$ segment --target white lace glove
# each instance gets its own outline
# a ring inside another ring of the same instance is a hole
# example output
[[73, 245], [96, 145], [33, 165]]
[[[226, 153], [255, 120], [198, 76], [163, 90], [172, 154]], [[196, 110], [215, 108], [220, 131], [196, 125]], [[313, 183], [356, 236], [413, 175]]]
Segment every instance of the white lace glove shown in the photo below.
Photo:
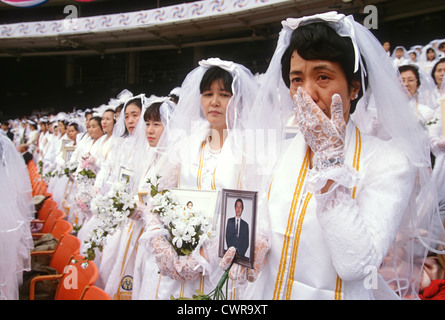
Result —
[[202, 268], [201, 266], [192, 255], [188, 255], [186, 256], [179, 256], [179, 258], [175, 263], [175, 268], [177, 272], [178, 272], [182, 279], [189, 281], [195, 280], [201, 276], [202, 272]]
[[178, 257], [178, 255], [170, 243], [163, 236], [159, 236], [152, 239], [151, 243], [150, 243], [161, 275], [168, 276], [173, 279], [181, 281], [188, 280], [196, 280], [202, 273], [202, 268], [192, 255]]
[[134, 211], [130, 216], [130, 218], [136, 221], [140, 220], [146, 213], [148, 208], [146, 205], [139, 202], [138, 202]]
[[247, 281], [251, 282], [255, 281], [259, 273], [260, 273], [266, 262], [266, 257], [269, 251], [269, 245], [268, 241], [266, 237], [260, 235], [255, 243], [254, 254], [254, 267], [253, 269], [245, 267], [235, 263], [232, 266], [232, 262], [235, 256], [236, 252], [236, 247], [230, 247], [226, 252], [220, 262], [219, 267], [225, 271], [231, 266], [229, 274], [230, 279], [236, 281], [242, 285]]
[[314, 153], [313, 162], [313, 167], [318, 171], [334, 166], [342, 165], [344, 162], [344, 146], [346, 129], [346, 125], [343, 113], [343, 107], [340, 95], [334, 94], [332, 98], [331, 109], [331, 119], [328, 118], [312, 99], [308, 93], [303, 88], [299, 87], [297, 92], [294, 96], [295, 109], [296, 113], [296, 121], [308, 145]]
[[163, 236], [158, 236], [160, 237], [153, 238], [151, 242], [150, 242], [156, 262], [158, 266], [160, 273], [164, 276], [168, 276], [175, 280], [182, 280], [179, 274], [176, 270], [174, 265], [177, 258], [177, 254], [171, 245]]

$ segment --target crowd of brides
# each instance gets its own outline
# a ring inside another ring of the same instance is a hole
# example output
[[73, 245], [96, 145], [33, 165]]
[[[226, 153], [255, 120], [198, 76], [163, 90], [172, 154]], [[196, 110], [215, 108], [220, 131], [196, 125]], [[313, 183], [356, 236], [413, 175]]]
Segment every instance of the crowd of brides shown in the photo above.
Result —
[[[21, 175], [25, 164], [21, 158], [32, 156], [48, 186], [48, 191], [74, 227], [74, 232], [82, 243], [81, 252], [98, 266], [100, 276], [95, 283], [115, 299], [170, 299], [212, 293], [225, 273], [229, 275], [226, 285], [227, 299], [429, 299], [437, 295], [430, 290], [443, 280], [443, 220], [445, 213], [445, 143], [440, 102], [445, 64], [442, 52], [445, 42], [437, 41], [408, 50], [396, 46], [392, 55], [369, 31], [350, 16], [329, 12], [322, 14], [283, 21], [276, 49], [265, 74], [253, 75], [244, 65], [215, 58], [203, 60], [186, 77], [182, 84], [165, 97], [123, 91], [102, 106], [70, 113], [60, 113], [26, 121], [12, 120], [2, 125], [0, 151], [2, 186], [1, 227], [0, 298], [11, 297], [21, 271], [27, 268], [27, 251], [33, 250], [27, 223], [35, 214], [30, 206], [29, 185]], [[193, 190], [245, 190], [257, 192], [256, 224], [254, 229], [252, 266], [238, 263], [236, 247], [219, 254], [220, 220], [215, 217], [211, 228], [203, 231], [187, 221], [186, 208], [170, 212], [164, 192], [175, 188]], [[177, 250], [190, 242], [193, 250]], [[123, 205], [117, 210], [116, 201]]]

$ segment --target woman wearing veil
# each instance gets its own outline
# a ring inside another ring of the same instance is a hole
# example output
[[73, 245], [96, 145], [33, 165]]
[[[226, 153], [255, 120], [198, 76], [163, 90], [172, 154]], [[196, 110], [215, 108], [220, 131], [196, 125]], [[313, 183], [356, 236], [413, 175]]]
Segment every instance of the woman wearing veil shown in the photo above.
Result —
[[432, 81], [428, 81], [429, 77], [422, 72], [416, 65], [410, 64], [399, 66], [398, 70], [402, 81], [406, 88], [406, 94], [410, 101], [411, 107], [417, 114], [418, 112], [419, 119], [426, 126], [432, 121], [434, 121], [434, 115], [437, 111], [436, 104], [434, 104], [432, 99], [425, 100], [428, 92], [433, 92], [434, 86], [431, 86]]
[[56, 179], [52, 179], [56, 169], [56, 165], [57, 165], [55, 160], [57, 155], [62, 151], [63, 144], [69, 140], [66, 134], [66, 126], [68, 121], [68, 117], [66, 113], [61, 112], [56, 116], [57, 126], [57, 133], [54, 137], [48, 150], [43, 161], [43, 171], [44, 175], [49, 174], [50, 176], [48, 184], [48, 192], [52, 193], [54, 189]]
[[[97, 185], [99, 184], [98, 175], [110, 152], [113, 139], [113, 130], [116, 122], [114, 109], [105, 105], [97, 109], [100, 109], [86, 121], [89, 131], [88, 137], [83, 137], [78, 148], [80, 152], [76, 152], [73, 156], [75, 162], [76, 161], [80, 168], [82, 157], [87, 158], [91, 158], [94, 162], [94, 171], [96, 175], [92, 182], [95, 190], [91, 193], [97, 193]], [[91, 217], [87, 216], [83, 223]], [[74, 188], [74, 195], [76, 190]], [[90, 122], [93, 117], [94, 119]], [[92, 133], [92, 138], [90, 133]]]
[[[212, 58], [198, 62], [199, 66], [188, 74], [181, 86], [181, 95], [170, 122], [167, 136], [163, 135], [156, 149], [166, 156], [168, 161], [157, 173], [161, 177], [158, 181], [160, 190], [179, 188], [204, 190], [243, 189], [244, 156], [242, 142], [242, 134], [244, 127], [244, 122], [250, 114], [258, 87], [250, 71], [243, 66], [233, 62]], [[176, 298], [193, 296], [198, 289], [205, 293], [212, 291], [224, 272], [218, 266], [221, 260], [217, 255], [218, 241], [217, 236], [199, 244], [189, 255], [179, 256], [167, 238], [168, 232], [154, 216], [139, 243], [150, 253], [145, 263], [143, 284], [138, 293], [138, 299], [169, 299], [172, 295]], [[237, 298], [236, 281], [229, 281], [229, 298]], [[246, 273], [245, 267], [234, 264], [231, 270], [234, 274], [241, 269]]]
[[[141, 281], [143, 274], [137, 273], [138, 266], [136, 263], [137, 256], [145, 254], [145, 250], [139, 250], [139, 241], [152, 214], [147, 210], [146, 201], [138, 197], [138, 205], [135, 211], [125, 225], [121, 234], [120, 244], [117, 251], [115, 251], [115, 258], [114, 265], [105, 287], [105, 291], [116, 300], [127, 300], [132, 299], [133, 290], [135, 283]], [[146, 139], [139, 141], [143, 144], [136, 149], [145, 149], [149, 146], [148, 155], [144, 153], [137, 153], [134, 163], [135, 167], [144, 167], [137, 186], [137, 195], [151, 192], [147, 187], [147, 179], [156, 179], [156, 173], [159, 167], [165, 162], [166, 158], [156, 151], [157, 144], [163, 134], [174, 107], [173, 102], [166, 98], [154, 98], [143, 114], [143, 119], [145, 123], [145, 131]]]
[[99, 168], [101, 167], [101, 164], [105, 162], [108, 157], [109, 152], [110, 152], [113, 139], [113, 132], [114, 126], [116, 122], [115, 116], [116, 114], [115, 110], [111, 108], [107, 108], [103, 113], [101, 120], [101, 125], [104, 133], [99, 150], [98, 150], [96, 163]]
[[[66, 155], [63, 147], [57, 155], [55, 159], [56, 165], [56, 169], [60, 175], [57, 177], [53, 177], [54, 181], [54, 185], [53, 198], [59, 205], [59, 209], [63, 210], [63, 199], [66, 187], [69, 181], [68, 176], [64, 174], [64, 170], [68, 167], [71, 159], [67, 159], [63, 156]], [[77, 140], [78, 133], [83, 132], [81, 126], [74, 120], [69, 120], [67, 126], [67, 136], [69, 140], [65, 145], [65, 147], [73, 147], [77, 148]]]
[[437, 61], [439, 55], [437, 51], [432, 45], [428, 44], [422, 48], [422, 50], [418, 60], [419, 66], [423, 71], [429, 74]]
[[443, 134], [443, 104], [442, 102], [445, 97], [445, 83], [443, 80], [445, 73], [445, 58], [440, 58], [434, 66], [431, 73], [435, 86], [435, 92], [436, 104], [437, 106], [434, 111], [434, 118], [428, 127], [431, 137], [431, 151], [435, 158], [432, 174], [437, 184], [442, 221], [445, 217], [445, 138]]
[[[276, 141], [277, 151], [280, 155], [263, 193], [268, 200], [268, 208], [271, 248], [267, 263], [255, 282], [248, 287], [244, 299], [364, 299], [417, 297], [423, 263], [428, 249], [435, 250], [440, 234], [431, 228], [438, 223], [437, 205], [431, 179], [428, 135], [408, 106], [409, 102], [401, 87], [396, 73], [380, 44], [370, 32], [350, 16], [330, 12], [311, 16], [283, 21], [277, 47], [255, 103], [259, 110], [252, 119], [252, 127], [263, 126], [280, 129], [294, 111], [298, 133], [289, 141]], [[350, 116], [356, 106], [364, 108], [372, 96], [378, 120], [385, 133], [386, 141], [364, 133]], [[357, 106], [358, 98], [363, 102]]]
[[81, 146], [79, 152], [75, 154], [75, 159], [72, 160], [77, 162], [77, 168], [73, 174], [74, 180], [73, 185], [70, 189], [68, 196], [68, 200], [72, 194], [73, 196], [69, 204], [70, 210], [68, 219], [72, 222], [76, 229], [81, 228], [85, 221], [89, 219], [90, 215], [89, 208], [89, 204], [91, 200], [92, 187], [94, 182], [94, 178], [84, 174], [87, 170], [92, 171], [94, 175], [97, 174], [96, 160], [97, 154], [103, 138], [103, 130], [101, 126], [101, 116], [95, 115], [88, 120], [88, 132], [91, 139], [84, 141]]
[[[140, 148], [145, 145], [141, 142], [145, 139], [145, 124], [142, 115], [146, 107], [146, 98], [144, 94], [140, 94], [127, 100], [122, 111], [122, 115], [118, 120], [113, 129], [113, 141], [107, 159], [103, 162], [98, 174], [96, 176], [96, 180], [101, 176], [101, 188], [96, 190], [103, 196], [109, 191], [113, 184], [121, 179], [120, 174], [123, 169], [132, 172], [127, 188], [131, 191], [135, 189], [141, 174], [142, 168], [135, 165], [135, 160], [141, 155], [142, 158], [147, 157], [148, 147]], [[118, 229], [111, 235], [106, 237], [102, 252], [96, 252], [96, 258], [94, 261], [99, 265], [99, 272], [98, 285], [104, 288], [111, 273], [116, 258], [115, 255], [119, 246], [122, 232], [122, 229]], [[79, 235], [82, 239], [81, 253], [85, 248], [85, 243], [92, 232], [98, 225], [99, 221], [93, 211], [93, 215], [87, 222]]]
[[406, 49], [402, 46], [397, 46], [394, 50], [391, 56], [391, 58], [393, 62], [394, 67], [398, 68], [401, 65], [408, 63], [409, 59], [409, 57]]

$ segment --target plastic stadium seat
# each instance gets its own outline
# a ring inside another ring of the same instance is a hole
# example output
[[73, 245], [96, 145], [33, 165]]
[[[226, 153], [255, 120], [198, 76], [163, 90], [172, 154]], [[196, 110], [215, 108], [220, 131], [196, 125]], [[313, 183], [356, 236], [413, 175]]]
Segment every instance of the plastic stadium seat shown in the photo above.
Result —
[[[61, 236], [65, 234], [69, 234], [71, 233], [73, 229], [73, 225], [69, 222], [65, 220], [57, 220], [54, 225], [51, 231], [50, 230], [50, 234], [52, 234], [55, 239], [60, 239]], [[34, 239], [38, 238], [46, 234], [47, 233], [33, 233], [32, 235]]]
[[63, 277], [63, 273], [66, 267], [72, 259], [72, 257], [78, 254], [80, 250], [81, 244], [80, 239], [70, 234], [65, 234], [67, 235], [62, 235], [55, 249], [51, 251], [32, 251], [30, 256], [39, 255], [51, 255], [51, 259], [49, 265], [50, 267], [55, 269], [58, 274], [54, 275], [49, 275], [37, 276], [33, 278], [30, 284], [30, 300], [34, 300], [35, 290], [35, 283], [39, 281], [55, 279], [59, 279]]
[[107, 294], [104, 290], [96, 286], [87, 286], [84, 291], [82, 295], [81, 300], [112, 300], [111, 296]]
[[[46, 219], [43, 223], [43, 226], [40, 233], [50, 233], [53, 227], [57, 220], [61, 220], [65, 218], [66, 216], [65, 212], [61, 210], [56, 208], [51, 211]], [[39, 221], [33, 220], [32, 222], [34, 223], [42, 221]]]
[[46, 199], [43, 204], [39, 211], [37, 213], [37, 219], [42, 221], [46, 220], [47, 217], [51, 210], [58, 208], [58, 203], [55, 201], [51, 199]]
[[81, 255], [75, 255], [70, 263], [67, 267], [63, 275], [59, 282], [55, 296], [55, 300], [80, 300], [84, 291], [86, 287], [93, 286], [98, 277], [98, 269], [95, 263], [91, 260], [85, 267], [85, 257]]

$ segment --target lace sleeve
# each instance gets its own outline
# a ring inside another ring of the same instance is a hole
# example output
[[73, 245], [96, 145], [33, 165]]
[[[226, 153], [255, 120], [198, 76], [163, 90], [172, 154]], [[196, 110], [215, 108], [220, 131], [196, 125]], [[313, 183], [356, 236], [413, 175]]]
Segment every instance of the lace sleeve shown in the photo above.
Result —
[[334, 179], [334, 183], [326, 193], [314, 192], [317, 205], [317, 215], [333, 258], [334, 265], [340, 277], [345, 280], [358, 280], [364, 278], [371, 267], [378, 268], [392, 245], [403, 214], [406, 208], [413, 189], [415, 173], [404, 156], [387, 147], [375, 153], [371, 160], [370, 156], [363, 164], [360, 171], [360, 179], [357, 184], [356, 198], [352, 196], [351, 182], [354, 182], [353, 171], [344, 166], [328, 173], [315, 175], [311, 177], [313, 185], [320, 186], [326, 178]]

